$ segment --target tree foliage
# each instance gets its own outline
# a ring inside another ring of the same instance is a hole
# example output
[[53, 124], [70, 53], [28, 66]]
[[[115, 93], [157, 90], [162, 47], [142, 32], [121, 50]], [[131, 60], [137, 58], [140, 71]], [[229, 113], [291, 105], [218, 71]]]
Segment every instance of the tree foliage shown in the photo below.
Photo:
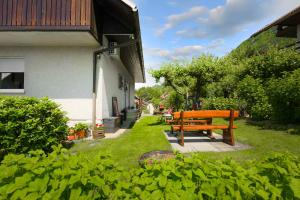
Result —
[[170, 87], [174, 89], [174, 91], [183, 97], [187, 100], [188, 97], [192, 97], [194, 104], [198, 101], [200, 97], [206, 97], [206, 86], [209, 84], [217, 81], [224, 77], [229, 66], [226, 59], [220, 59], [216, 57], [209, 55], [202, 55], [198, 58], [194, 58], [191, 63], [184, 66], [177, 63], [170, 63], [163, 66], [159, 69], [150, 71], [153, 77], [158, 81], [162, 78], [164, 82], [163, 84]]
[[137, 90], [136, 93], [137, 96], [143, 99], [144, 102], [147, 102], [151, 103], [156, 107], [160, 104], [162, 100], [161, 98], [168, 90], [169, 89], [162, 86], [156, 85], [157, 86], [149, 87], [143, 87]]
[[292, 44], [296, 42], [296, 39], [288, 38], [282, 38], [276, 37], [276, 29], [272, 28], [260, 34], [255, 37], [252, 37], [246, 40], [242, 43], [235, 49], [228, 54], [228, 58], [229, 57], [237, 62], [247, 59], [251, 57], [264, 54], [269, 51], [273, 49], [281, 49], [288, 45]]

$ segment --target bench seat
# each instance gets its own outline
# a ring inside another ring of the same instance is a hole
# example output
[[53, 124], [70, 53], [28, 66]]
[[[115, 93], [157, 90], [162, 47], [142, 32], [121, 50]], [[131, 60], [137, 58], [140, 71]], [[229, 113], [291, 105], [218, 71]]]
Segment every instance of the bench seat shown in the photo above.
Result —
[[[183, 123], [199, 123], [206, 124], [207, 122], [207, 120], [197, 120], [192, 119], [190, 120], [183, 120]], [[166, 122], [170, 124], [171, 123], [180, 123], [180, 121], [178, 120], [167, 120]]]
[[[219, 129], [224, 130], [229, 128], [229, 126], [227, 125], [183, 125], [183, 130], [185, 131], [189, 131], [206, 130], [210, 130]], [[174, 125], [172, 126], [173, 130], [174, 131], [179, 131], [181, 127], [181, 125]], [[231, 128], [235, 129], [238, 127], [234, 126]]]

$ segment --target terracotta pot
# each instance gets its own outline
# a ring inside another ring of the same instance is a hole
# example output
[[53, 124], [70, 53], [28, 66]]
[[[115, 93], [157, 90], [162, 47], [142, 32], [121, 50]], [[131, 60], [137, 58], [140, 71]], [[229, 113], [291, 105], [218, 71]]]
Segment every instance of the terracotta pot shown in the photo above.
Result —
[[74, 135], [70, 135], [66, 138], [68, 138], [68, 140], [75, 140], [76, 138], [76, 136]]
[[75, 132], [75, 135], [79, 138], [85, 138], [86, 134], [87, 133], [83, 130]]

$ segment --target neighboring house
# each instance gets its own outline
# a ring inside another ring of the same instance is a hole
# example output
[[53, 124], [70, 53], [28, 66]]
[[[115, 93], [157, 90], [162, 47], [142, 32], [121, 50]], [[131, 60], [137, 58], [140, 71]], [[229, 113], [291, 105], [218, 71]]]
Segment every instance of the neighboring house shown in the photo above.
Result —
[[150, 102], [147, 106], [147, 110], [149, 111], [149, 114], [153, 115], [155, 110], [154, 105], [151, 103]]
[[[74, 121], [93, 121], [112, 116], [112, 98], [117, 97], [119, 111], [125, 108], [131, 108], [135, 106], [134, 100], [135, 82], [145, 82], [142, 48], [138, 12], [137, 7], [127, 0], [18, 0], [0, 0], [0, 95], [10, 95], [44, 97], [46, 96], [60, 104], [62, 109], [66, 111], [69, 118]], [[98, 51], [105, 48], [104, 52]], [[115, 49], [114, 46], [121, 47]]]
[[276, 36], [279, 37], [283, 37], [296, 38], [297, 40], [297, 46], [299, 50], [300, 44], [299, 46], [300, 36], [300, 6], [273, 22], [251, 36], [254, 37], [267, 30], [273, 27], [277, 27], [277, 31]]

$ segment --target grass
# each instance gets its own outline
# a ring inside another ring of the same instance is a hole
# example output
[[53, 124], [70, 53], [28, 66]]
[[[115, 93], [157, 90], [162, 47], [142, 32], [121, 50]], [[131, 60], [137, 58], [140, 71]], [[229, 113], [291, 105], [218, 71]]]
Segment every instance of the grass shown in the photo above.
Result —
[[[128, 131], [119, 138], [113, 139], [90, 141], [82, 142], [75, 145], [71, 150], [77, 152], [82, 152], [92, 154], [97, 151], [101, 151], [112, 155], [113, 160], [120, 165], [128, 168], [137, 166], [139, 157], [144, 153], [155, 150], [169, 150], [171, 149], [170, 145], [165, 137], [162, 133], [165, 130], [170, 130], [169, 126], [161, 124], [158, 120], [158, 117], [145, 117], [136, 123], [132, 129]], [[300, 157], [300, 135], [292, 135], [283, 130], [272, 130], [262, 129], [260, 126], [248, 124], [246, 120], [242, 119], [235, 121], [235, 124], [238, 128], [234, 131], [236, 141], [249, 145], [253, 148], [247, 150], [228, 152], [207, 152], [199, 153], [208, 158], [213, 159], [222, 159], [226, 157], [230, 157], [237, 161], [242, 162], [249, 160], [264, 158], [266, 154], [273, 152], [290, 152]], [[224, 120], [218, 119], [213, 122], [219, 124], [229, 124]]]
[[[300, 157], [300, 135], [292, 135], [287, 133], [287, 130], [280, 130], [264, 129], [261, 127], [256, 125], [250, 124], [244, 119], [239, 119], [241, 120], [236, 120], [234, 124], [238, 127], [234, 132], [235, 139], [239, 142], [250, 145], [252, 148], [247, 150], [228, 152], [216, 153], [212, 152], [206, 153], [200, 153], [211, 158], [216, 159], [220, 159], [226, 157], [230, 157], [238, 161], [243, 161], [263, 158], [267, 154], [274, 152], [290, 152]], [[214, 121], [217, 124], [228, 124], [228, 122], [222, 119], [218, 119]], [[220, 134], [222, 132], [216, 131]]]
[[113, 160], [117, 163], [124, 167], [134, 167], [138, 165], [138, 160], [141, 155], [147, 152], [157, 150], [171, 150], [171, 146], [165, 137], [162, 133], [166, 127], [161, 125], [157, 117], [144, 117], [138, 122], [129, 130], [118, 138], [112, 139], [89, 141], [81, 142], [76, 144], [70, 151], [77, 152], [81, 152], [91, 154], [94, 152], [101, 151], [111, 155]]

